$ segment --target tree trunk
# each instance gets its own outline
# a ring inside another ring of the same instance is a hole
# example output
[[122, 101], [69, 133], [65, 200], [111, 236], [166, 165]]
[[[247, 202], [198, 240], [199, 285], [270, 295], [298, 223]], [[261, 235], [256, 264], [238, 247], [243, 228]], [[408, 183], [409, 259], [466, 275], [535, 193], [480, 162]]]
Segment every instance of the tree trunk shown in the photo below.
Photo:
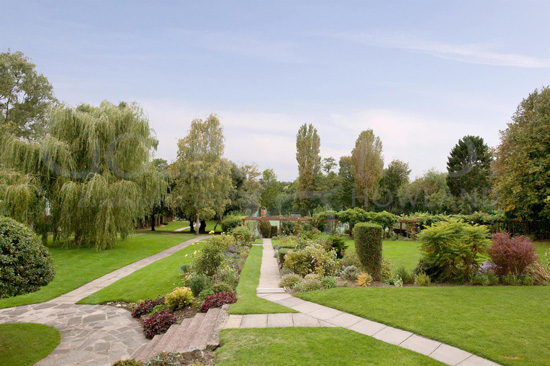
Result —
[[190, 232], [191, 234], [194, 230], [194, 221], [190, 219], [189, 222], [190, 228]]
[[206, 232], [206, 221], [201, 219], [200, 224], [199, 232], [205, 234]]
[[155, 217], [154, 212], [151, 216], [151, 231], [155, 231]]
[[200, 231], [200, 221], [199, 216], [197, 213], [195, 227], [195, 231], [196, 235], [199, 235]]

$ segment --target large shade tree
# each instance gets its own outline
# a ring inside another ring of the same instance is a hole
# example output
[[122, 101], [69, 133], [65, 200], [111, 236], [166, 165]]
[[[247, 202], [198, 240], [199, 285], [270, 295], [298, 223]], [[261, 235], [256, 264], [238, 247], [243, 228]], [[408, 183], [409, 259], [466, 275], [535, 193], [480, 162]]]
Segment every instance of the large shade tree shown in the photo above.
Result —
[[98, 250], [112, 246], [118, 236], [124, 238], [134, 229], [137, 219], [146, 215], [150, 205], [166, 188], [151, 162], [151, 154], [158, 144], [152, 133], [148, 120], [137, 105], [122, 103], [117, 106], [104, 101], [99, 107], [84, 105], [74, 108], [63, 106], [57, 107], [50, 116], [50, 134], [37, 142], [30, 142], [15, 138], [4, 137], [5, 148], [2, 154], [3, 168], [0, 174], [0, 210], [15, 218], [30, 224], [44, 237], [49, 232], [54, 232], [54, 239], [70, 239], [71, 243], [80, 246], [94, 245]]
[[207, 220], [216, 216], [221, 217], [230, 201], [229, 194], [232, 187], [231, 168], [229, 161], [223, 158], [224, 146], [224, 139], [222, 127], [216, 115], [212, 114], [206, 120], [196, 119], [192, 121], [190, 130], [187, 136], [178, 142], [178, 159], [172, 167], [177, 176], [176, 180], [177, 184], [172, 195], [172, 203], [190, 219], [194, 220], [196, 233], [199, 234], [201, 220]]
[[545, 87], [540, 90], [536, 90], [520, 103], [506, 130], [501, 131], [501, 141], [496, 152], [496, 162], [495, 166], [496, 174], [495, 188], [500, 205], [510, 217], [525, 219], [550, 219], [550, 87]]
[[53, 94], [52, 87], [45, 76], [37, 72], [34, 65], [20, 51], [12, 53], [8, 51], [0, 54], [0, 133], [5, 132], [11, 133], [18, 137], [28, 139], [37, 139], [45, 134], [48, 111], [51, 106], [56, 100]]
[[383, 174], [383, 168], [382, 145], [380, 138], [375, 136], [371, 128], [360, 133], [352, 153], [352, 169], [357, 191], [361, 192], [364, 208], [368, 210], [369, 202], [373, 198]]

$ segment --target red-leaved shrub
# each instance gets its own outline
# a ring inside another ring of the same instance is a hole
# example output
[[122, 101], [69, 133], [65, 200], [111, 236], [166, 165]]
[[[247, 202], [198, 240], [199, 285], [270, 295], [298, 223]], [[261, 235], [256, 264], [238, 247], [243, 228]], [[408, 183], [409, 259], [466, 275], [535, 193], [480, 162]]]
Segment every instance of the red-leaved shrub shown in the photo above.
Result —
[[200, 309], [201, 312], [207, 312], [210, 308], [223, 306], [225, 304], [231, 304], [236, 302], [236, 298], [235, 298], [234, 294], [228, 291], [224, 291], [210, 296], [205, 300]]
[[176, 321], [174, 314], [166, 310], [164, 310], [146, 319], [145, 318], [143, 326], [146, 338], [151, 339], [156, 335], [161, 334], [167, 331], [171, 325], [175, 323]]
[[495, 271], [497, 275], [502, 276], [512, 273], [518, 276], [522, 275], [527, 266], [535, 262], [538, 258], [535, 249], [530, 238], [523, 236], [515, 237], [511, 237], [510, 234], [496, 233], [492, 237], [493, 244], [488, 250], [491, 260], [495, 265]]
[[156, 305], [164, 304], [165, 300], [165, 298], [161, 296], [162, 297], [158, 297], [155, 299], [147, 299], [139, 302], [139, 304], [133, 309], [132, 314], [133, 317], [137, 318], [143, 315], [149, 314], [153, 309]]

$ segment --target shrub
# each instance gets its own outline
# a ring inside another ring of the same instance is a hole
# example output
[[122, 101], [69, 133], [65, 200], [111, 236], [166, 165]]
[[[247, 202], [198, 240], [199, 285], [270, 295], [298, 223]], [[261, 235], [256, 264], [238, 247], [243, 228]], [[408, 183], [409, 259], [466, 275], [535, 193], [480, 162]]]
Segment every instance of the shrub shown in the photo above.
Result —
[[179, 268], [179, 272], [184, 275], [188, 273], [192, 270], [192, 266], [188, 264], [184, 264]]
[[304, 278], [305, 279], [315, 279], [320, 280], [321, 278], [321, 276], [319, 274], [315, 273], [311, 273], [307, 274]]
[[194, 297], [191, 289], [187, 287], [177, 287], [170, 293], [165, 296], [165, 303], [172, 311], [177, 310], [183, 308], [188, 305], [192, 304]]
[[251, 229], [246, 226], [238, 226], [232, 230], [231, 233], [238, 243], [242, 245], [247, 245], [251, 243], [253, 238], [253, 233]]
[[219, 283], [215, 283], [212, 287], [214, 294], [225, 292], [234, 292], [234, 288], [228, 284], [224, 282], [217, 282]]
[[153, 357], [147, 362], [145, 366], [198, 366], [210, 364], [212, 363], [208, 360], [209, 356], [204, 352], [199, 349], [195, 349], [188, 352], [181, 353], [175, 352], [164, 352], [157, 355]]
[[155, 299], [148, 299], [140, 301], [134, 309], [133, 308], [132, 315], [133, 317], [137, 318], [150, 313], [156, 306], [164, 304], [165, 300], [165, 298], [161, 296], [160, 296]]
[[401, 287], [403, 286], [403, 282], [402, 278], [398, 275], [397, 274], [393, 276], [390, 281], [396, 287]]
[[420, 286], [431, 286], [431, 280], [429, 276], [425, 273], [422, 272], [415, 276], [415, 285]]
[[156, 314], [160, 312], [165, 310], [169, 310], [168, 306], [167, 306], [164, 304], [159, 304], [153, 308], [149, 314], [151, 316]]
[[224, 306], [222, 305], [226, 304], [231, 304], [236, 302], [235, 296], [232, 292], [226, 291], [224, 292], [217, 293], [207, 298], [201, 306], [200, 311], [204, 313], [208, 311], [211, 308]]
[[294, 249], [288, 248], [281, 248], [277, 250], [278, 254], [278, 257], [280, 265], [283, 266], [285, 259], [286, 254], [292, 250]]
[[200, 275], [193, 277], [190, 281], [188, 287], [192, 289], [193, 296], [196, 296], [201, 293], [204, 289], [209, 288], [211, 284], [210, 279], [204, 276]]
[[475, 285], [488, 286], [490, 283], [489, 279], [487, 275], [488, 274], [475, 274], [472, 278], [471, 284]]
[[235, 228], [242, 224], [242, 220], [243, 216], [233, 215], [228, 215], [221, 221], [222, 231], [225, 232], [229, 232]]
[[138, 361], [131, 359], [127, 360], [116, 361], [112, 366], [144, 366], [144, 364], [140, 361]]
[[281, 273], [282, 276], [290, 274], [295, 274], [288, 268], [282, 268]]
[[332, 275], [336, 269], [336, 255], [334, 251], [326, 252], [322, 246], [318, 244], [315, 244], [304, 247], [306, 248], [299, 250], [291, 250], [286, 254], [283, 266], [290, 269], [295, 273], [304, 276], [310, 273], [315, 273], [321, 276], [326, 275]]
[[297, 289], [301, 292], [305, 292], [323, 289], [323, 286], [320, 280], [316, 279], [306, 279], [302, 281], [300, 285]]
[[510, 237], [510, 234], [497, 233], [493, 235], [493, 244], [488, 250], [491, 260], [495, 265], [495, 271], [498, 276], [503, 276], [509, 273], [515, 274], [517, 276], [521, 276], [527, 267], [538, 259], [536, 252], [531, 240], [527, 237], [523, 236], [515, 237]]
[[411, 271], [407, 270], [404, 266], [399, 266], [401, 267], [398, 267], [395, 273], [395, 276], [399, 276], [404, 284], [410, 284], [414, 283], [414, 275]]
[[348, 246], [345, 243], [345, 238], [336, 235], [332, 235], [325, 241], [326, 245], [326, 251], [333, 250], [337, 253], [337, 258], [342, 259]]
[[535, 284], [535, 280], [534, 277], [528, 274], [527, 274], [523, 277], [522, 281], [522, 285], [525, 286], [532, 286]]
[[292, 221], [283, 221], [281, 224], [281, 229], [282, 235], [290, 235], [296, 233], [296, 222]]
[[55, 271], [53, 261], [45, 246], [42, 245], [38, 237], [28, 228], [22, 224], [9, 218], [0, 216], [0, 298], [21, 295], [37, 291], [40, 287], [46, 285], [54, 279]]
[[209, 243], [215, 246], [219, 247], [224, 250], [226, 250], [237, 245], [237, 241], [233, 235], [224, 234], [220, 234], [222, 235], [217, 235], [210, 238]]
[[199, 274], [207, 276], [211, 276], [215, 274], [218, 268], [223, 262], [225, 258], [225, 252], [224, 248], [211, 241], [213, 237], [210, 242], [206, 243], [193, 259], [193, 266], [196, 272]]
[[164, 310], [144, 320], [143, 328], [146, 338], [151, 339], [156, 335], [161, 334], [167, 331], [171, 325], [175, 323], [176, 321], [174, 314], [166, 310]]
[[280, 287], [292, 289], [299, 287], [299, 286], [303, 280], [302, 277], [296, 274], [287, 274], [282, 277], [279, 284]]
[[438, 222], [420, 232], [418, 236], [424, 254], [423, 259], [431, 273], [425, 272], [432, 277], [443, 280], [453, 280], [458, 279], [469, 280], [473, 269], [476, 273], [480, 263], [480, 254], [484, 254], [488, 245], [490, 244], [488, 229], [484, 226], [471, 225], [461, 221], [452, 220]]
[[321, 278], [321, 283], [323, 287], [323, 288], [328, 289], [333, 288], [337, 286], [337, 281], [335, 277], [331, 276], [325, 276]]
[[276, 226], [271, 226], [271, 237], [276, 237], [278, 234], [278, 227]]
[[350, 253], [345, 253], [344, 257], [339, 261], [340, 267], [340, 268], [344, 269], [346, 267], [350, 266], [354, 266], [361, 269], [362, 265], [360, 259], [356, 252], [348, 252]]
[[510, 272], [505, 275], [501, 277], [501, 282], [506, 285], [516, 286], [521, 284], [521, 280], [517, 277], [517, 275], [511, 272]]
[[229, 288], [235, 289], [237, 286], [239, 277], [237, 271], [233, 269], [220, 269], [216, 274], [214, 277], [214, 280], [219, 283], [224, 283], [231, 287]]
[[364, 268], [370, 273], [375, 280], [379, 280], [380, 276], [382, 261], [382, 228], [380, 225], [367, 223], [357, 223], [354, 228], [353, 231], [356, 248], [357, 253]]
[[381, 268], [380, 276], [380, 280], [383, 281], [389, 280], [392, 276], [391, 269], [391, 265], [390, 261], [384, 258], [383, 257]]
[[353, 266], [349, 266], [345, 267], [341, 274], [341, 277], [346, 280], [351, 281], [355, 281], [359, 275], [360, 271], [357, 267], [352, 265]]
[[499, 283], [499, 279], [498, 277], [493, 270], [490, 270], [486, 272], [487, 278], [489, 282], [490, 285], [498, 285]]
[[267, 220], [265, 220], [260, 222], [259, 229], [262, 236], [262, 237], [267, 238], [271, 238], [271, 223]]
[[369, 273], [365, 272], [361, 272], [358, 276], [356, 282], [356, 284], [357, 286], [366, 287], [370, 286], [373, 280], [372, 276]]
[[212, 288], [206, 288], [202, 291], [201, 291], [197, 298], [198, 299], [198, 303], [196, 300], [195, 304], [199, 303], [201, 304], [209, 297], [213, 295], [214, 295], [214, 290], [213, 292]]

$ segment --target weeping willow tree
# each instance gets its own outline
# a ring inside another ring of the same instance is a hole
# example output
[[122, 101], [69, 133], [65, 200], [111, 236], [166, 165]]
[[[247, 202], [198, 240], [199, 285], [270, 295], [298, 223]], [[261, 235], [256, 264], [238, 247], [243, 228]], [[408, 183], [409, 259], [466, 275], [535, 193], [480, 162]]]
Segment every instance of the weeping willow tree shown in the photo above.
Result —
[[151, 162], [151, 154], [158, 142], [153, 135], [146, 117], [137, 105], [122, 103], [117, 106], [104, 101], [98, 108], [83, 104], [75, 109], [62, 106], [54, 109], [50, 117], [50, 134], [38, 142], [30, 142], [12, 137], [4, 137], [2, 142], [5, 147], [1, 157], [3, 165], [0, 175], [0, 209], [12, 217], [30, 225], [45, 238], [48, 232], [54, 232], [54, 240], [69, 239], [76, 246], [94, 245], [98, 250], [112, 246], [118, 235], [124, 239], [133, 229], [137, 219], [144, 216], [152, 203], [157, 201], [161, 193], [166, 191], [166, 182], [160, 178]]
[[172, 173], [176, 175], [176, 187], [172, 194], [172, 205], [184, 212], [187, 217], [195, 219], [195, 230], [198, 235], [201, 220], [207, 220], [215, 216], [221, 217], [227, 204], [231, 201], [227, 198], [232, 185], [230, 163], [222, 157], [224, 149], [224, 140], [222, 128], [218, 119], [215, 115], [210, 115], [206, 120], [196, 119], [192, 121], [190, 130], [187, 136], [178, 142], [178, 159], [172, 167]]

